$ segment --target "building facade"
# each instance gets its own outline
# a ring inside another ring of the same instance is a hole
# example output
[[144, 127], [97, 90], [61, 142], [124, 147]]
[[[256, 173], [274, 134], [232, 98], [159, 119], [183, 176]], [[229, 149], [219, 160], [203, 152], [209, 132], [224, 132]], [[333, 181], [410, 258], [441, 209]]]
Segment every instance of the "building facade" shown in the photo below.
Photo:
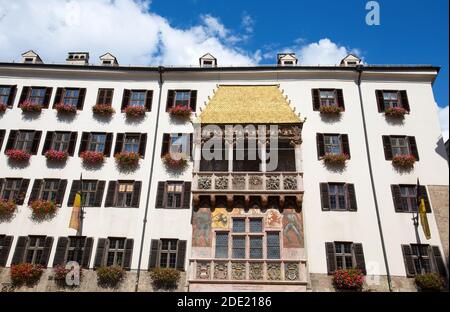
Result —
[[[364, 66], [356, 56], [350, 55], [338, 66], [301, 66], [293, 54], [281, 54], [277, 66], [241, 67], [219, 67], [215, 58], [209, 54], [200, 59], [201, 67], [122, 67], [109, 52], [101, 57], [101, 65], [89, 65], [89, 53], [70, 53], [64, 65], [45, 65], [36, 53], [29, 51], [23, 55], [24, 63], [0, 63], [0, 195], [4, 207], [13, 202], [16, 209], [12, 215], [5, 213], [0, 221], [0, 282], [4, 291], [12, 290], [9, 273], [10, 266], [21, 263], [40, 264], [47, 268], [36, 287], [18, 290], [58, 291], [52, 279], [52, 267], [75, 259], [86, 269], [80, 290], [102, 291], [95, 281], [95, 268], [116, 265], [128, 271], [118, 290], [152, 291], [149, 273], [153, 268], [175, 268], [183, 272], [179, 291], [333, 291], [331, 273], [340, 268], [358, 268], [366, 275], [365, 289], [380, 291], [415, 291], [413, 276], [432, 271], [447, 277], [448, 249], [448, 165], [431, 87], [440, 69], [432, 66]], [[426, 204], [431, 236], [428, 240], [413, 224], [417, 178]], [[83, 193], [84, 216], [81, 237], [69, 225], [76, 194], [81, 188]], [[130, 164], [130, 153], [138, 157], [138, 165]], [[205, 150], [224, 157], [209, 159]], [[447, 211], [447, 229], [440, 221]], [[272, 158], [278, 158], [275, 166], [270, 165]]]

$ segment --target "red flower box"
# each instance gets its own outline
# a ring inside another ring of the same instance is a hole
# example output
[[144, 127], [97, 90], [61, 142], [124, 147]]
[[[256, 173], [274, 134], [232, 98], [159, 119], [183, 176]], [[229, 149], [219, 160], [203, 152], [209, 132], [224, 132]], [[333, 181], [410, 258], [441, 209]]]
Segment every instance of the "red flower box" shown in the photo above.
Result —
[[51, 201], [45, 200], [35, 200], [30, 203], [29, 208], [32, 210], [33, 218], [41, 220], [51, 217], [56, 213], [57, 209], [57, 207], [55, 203]]
[[[58, 265], [53, 268], [54, 278], [55, 282], [60, 286], [65, 286], [67, 285], [66, 280], [67, 274], [68, 274], [72, 271], [71, 269], [67, 269], [65, 265]], [[82, 269], [80, 266], [79, 271], [80, 276], [79, 277], [81, 281], [82, 273]], [[75, 286], [79, 286], [77, 285], [72, 285]]]
[[102, 152], [86, 151], [84, 152], [82, 152], [80, 156], [83, 160], [84, 163], [90, 165], [98, 165], [103, 163], [104, 161], [104, 155]]
[[7, 108], [7, 105], [4, 104], [0, 104], [0, 113], [5, 112]]
[[110, 116], [114, 114], [115, 114], [115, 112], [114, 108], [111, 107], [113, 106], [106, 104], [97, 104], [91, 108], [94, 114], [105, 116]]
[[6, 151], [6, 155], [8, 156], [9, 160], [17, 162], [24, 162], [29, 161], [30, 157], [31, 159], [31, 154], [25, 151], [21, 150], [18, 150], [12, 149]]
[[56, 109], [58, 113], [69, 114], [75, 114], [77, 111], [77, 107], [73, 105], [61, 103], [55, 105], [55, 109]]
[[67, 160], [68, 156], [69, 156], [67, 152], [52, 150], [48, 150], [45, 154], [46, 159], [50, 161], [55, 161], [62, 162]]
[[334, 154], [328, 153], [323, 156], [322, 159], [327, 165], [334, 165], [338, 166], [345, 165], [346, 161], [350, 158], [349, 157], [348, 155], [343, 153], [339, 154]]
[[343, 290], [349, 290], [358, 291], [362, 290], [364, 281], [364, 276], [361, 270], [355, 269], [339, 269], [341, 270], [336, 270], [333, 276], [333, 284], [336, 289]]
[[398, 156], [394, 156], [392, 160], [392, 164], [397, 167], [404, 168], [411, 168], [413, 167], [416, 160], [416, 158], [412, 155], [396, 155]]
[[320, 108], [319, 110], [321, 114], [332, 115], [340, 115], [343, 111], [343, 109], [342, 108], [337, 106], [332, 105], [330, 106], [320, 106]]
[[115, 157], [116, 161], [119, 166], [124, 168], [131, 169], [137, 167], [139, 163], [140, 158], [140, 154], [139, 153], [129, 152], [122, 152], [115, 155]]
[[145, 116], [146, 112], [146, 108], [142, 106], [128, 106], [124, 111], [127, 117], [135, 118], [139, 118], [140, 117]]
[[31, 102], [27, 100], [28, 101], [24, 101], [20, 106], [23, 112], [28, 113], [26, 112], [36, 113], [40, 113], [42, 110], [42, 105], [35, 103]]
[[192, 109], [190, 107], [181, 105], [176, 105], [178, 106], [173, 107], [169, 110], [169, 114], [173, 117], [180, 118], [188, 118], [190, 117], [192, 113]]
[[17, 265], [12, 265], [10, 271], [10, 276], [11, 280], [14, 285], [19, 286], [26, 284], [27, 286], [31, 286], [37, 283], [41, 277], [43, 272], [43, 267], [40, 265], [35, 265], [27, 263], [22, 263]]
[[167, 154], [163, 156], [163, 161], [165, 165], [169, 168], [179, 170], [184, 169], [187, 165], [187, 158], [185, 154], [175, 154], [167, 153]]
[[385, 115], [389, 117], [401, 118], [405, 118], [403, 117], [409, 112], [405, 109], [400, 107], [390, 107], [385, 110]]
[[117, 287], [120, 282], [125, 278], [126, 274], [125, 270], [122, 267], [118, 266], [111, 266], [107, 267], [101, 267], [97, 268], [96, 272], [97, 274], [97, 281], [99, 286], [106, 288], [106, 287], [110, 287], [112, 288]]
[[17, 206], [14, 201], [10, 200], [9, 201], [2, 199], [0, 199], [0, 220], [11, 217], [13, 215], [17, 208]]

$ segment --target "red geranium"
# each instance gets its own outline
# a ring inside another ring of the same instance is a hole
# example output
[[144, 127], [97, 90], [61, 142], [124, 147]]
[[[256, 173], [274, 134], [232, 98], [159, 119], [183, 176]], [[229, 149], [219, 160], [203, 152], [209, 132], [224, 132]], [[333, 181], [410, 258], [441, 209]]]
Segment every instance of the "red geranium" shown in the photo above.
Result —
[[43, 272], [43, 267], [40, 265], [35, 265], [27, 263], [22, 263], [17, 265], [12, 265], [10, 271], [10, 276], [11, 280], [14, 285], [19, 286], [25, 284], [30, 286], [38, 282]]
[[180, 154], [175, 154], [167, 153], [167, 154], [163, 156], [163, 161], [166, 166], [172, 169], [184, 169], [187, 165], [188, 161], [187, 163], [186, 155], [179, 153]]
[[117, 154], [116, 153], [115, 157], [117, 164], [122, 167], [130, 169], [130, 168], [134, 168], [138, 166], [140, 158], [140, 154], [139, 153], [129, 152], [122, 152]]
[[128, 106], [124, 111], [127, 116], [127, 117], [136, 118], [144, 116], [146, 113], [146, 108], [142, 106]]
[[5, 112], [7, 108], [7, 105], [6, 105], [2, 103], [0, 103], [0, 112]]
[[4, 218], [8, 218], [13, 215], [17, 208], [17, 206], [14, 201], [10, 200], [8, 200], [0, 199], [0, 220]]
[[20, 106], [23, 112], [32, 112], [39, 113], [41, 112], [43, 107], [40, 104], [32, 102], [28, 100], [27, 100], [23, 102], [22, 103]]
[[392, 164], [397, 167], [404, 168], [411, 168], [413, 167], [416, 160], [416, 158], [412, 155], [395, 155], [392, 160]]
[[77, 112], [77, 107], [73, 105], [62, 103], [60, 103], [55, 105], [55, 109], [59, 112], [57, 113], [63, 113], [72, 114]]
[[29, 160], [31, 156], [31, 154], [25, 151], [21, 150], [12, 149], [6, 151], [6, 154], [11, 161], [21, 162], [25, 162]]
[[336, 289], [345, 290], [349, 290], [360, 291], [363, 287], [364, 280], [364, 276], [361, 270], [357, 269], [340, 269], [336, 270], [333, 276], [333, 284]]
[[102, 152], [88, 151], [84, 151], [86, 152], [82, 152], [80, 156], [83, 160], [84, 163], [91, 165], [96, 165], [100, 164], [104, 162], [104, 155]]
[[169, 111], [170, 115], [174, 117], [183, 118], [188, 118], [190, 117], [192, 113], [192, 109], [190, 107], [181, 105], [176, 105], [178, 106], [172, 107]]
[[340, 115], [343, 110], [341, 107], [333, 105], [329, 105], [331, 106], [320, 106], [320, 113], [330, 115]]
[[344, 165], [349, 158], [349, 155], [348, 155], [344, 153], [338, 154], [326, 153], [322, 158], [325, 163], [331, 165]]
[[47, 160], [54, 161], [66, 161], [68, 157], [69, 156], [67, 152], [61, 151], [52, 150], [48, 150], [45, 154], [45, 158], [46, 156]]
[[104, 116], [110, 116], [114, 114], [115, 114], [115, 112], [114, 108], [111, 107], [111, 105], [105, 104], [97, 104], [91, 108], [94, 114], [96, 114]]
[[385, 109], [385, 115], [391, 117], [402, 118], [408, 113], [407, 110], [401, 107], [390, 107]]
[[33, 218], [38, 219], [44, 219], [53, 216], [56, 212], [57, 208], [56, 204], [52, 201], [44, 200], [34, 200], [29, 204], [29, 208], [32, 210]]

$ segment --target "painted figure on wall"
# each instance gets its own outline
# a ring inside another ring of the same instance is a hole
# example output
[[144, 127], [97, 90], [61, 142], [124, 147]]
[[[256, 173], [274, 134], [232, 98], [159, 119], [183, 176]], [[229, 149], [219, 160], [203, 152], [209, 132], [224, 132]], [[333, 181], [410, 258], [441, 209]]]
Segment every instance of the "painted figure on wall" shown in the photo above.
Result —
[[222, 208], [217, 208], [213, 211], [212, 216], [212, 227], [215, 228], [221, 228], [223, 229], [228, 228], [228, 214], [226, 209]]
[[285, 210], [283, 214], [283, 243], [285, 248], [299, 248], [304, 247], [303, 242], [303, 237], [302, 222], [300, 213], [297, 213], [293, 210]]
[[211, 222], [212, 224], [211, 211], [207, 208], [201, 208], [196, 212], [194, 212], [192, 225], [193, 229], [192, 246], [197, 247], [211, 247], [212, 243], [211, 236]]
[[266, 218], [266, 227], [273, 228], [281, 228], [282, 226], [282, 217], [279, 211], [274, 209], [269, 209], [271, 210], [268, 210]]

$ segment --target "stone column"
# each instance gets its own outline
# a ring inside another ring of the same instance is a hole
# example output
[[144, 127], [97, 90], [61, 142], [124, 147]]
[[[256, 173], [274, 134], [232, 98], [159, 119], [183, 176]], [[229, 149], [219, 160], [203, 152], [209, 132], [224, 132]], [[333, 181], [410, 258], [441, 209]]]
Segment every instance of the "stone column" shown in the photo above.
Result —
[[302, 172], [302, 157], [301, 144], [295, 144], [294, 151], [295, 149], [295, 159], [296, 171], [298, 172]]
[[261, 162], [260, 166], [261, 172], [265, 173], [267, 171], [266, 169], [267, 165], [266, 160], [266, 144], [264, 143], [259, 142], [258, 145], [260, 152], [261, 158]]
[[226, 143], [224, 144], [227, 146], [228, 164], [228, 170], [229, 172], [233, 172], [233, 155], [234, 147], [233, 140], [225, 140]]

